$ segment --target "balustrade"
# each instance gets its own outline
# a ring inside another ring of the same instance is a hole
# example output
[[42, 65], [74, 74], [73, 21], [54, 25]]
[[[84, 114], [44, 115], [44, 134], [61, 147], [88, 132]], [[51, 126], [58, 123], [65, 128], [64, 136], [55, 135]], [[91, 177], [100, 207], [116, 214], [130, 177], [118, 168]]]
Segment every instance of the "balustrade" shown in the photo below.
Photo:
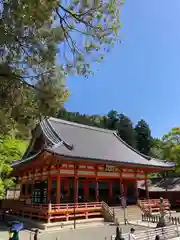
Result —
[[82, 218], [97, 217], [97, 216], [101, 217], [103, 213], [102, 212], [102, 207], [103, 203], [101, 202], [76, 203], [62, 204], [26, 204], [24, 201], [4, 200], [2, 205], [3, 209], [6, 209], [7, 213], [13, 215], [18, 215], [20, 216], [34, 218], [50, 222], [50, 221], [65, 220], [67, 221], [71, 219], [72, 220], [75, 218], [81, 219]]

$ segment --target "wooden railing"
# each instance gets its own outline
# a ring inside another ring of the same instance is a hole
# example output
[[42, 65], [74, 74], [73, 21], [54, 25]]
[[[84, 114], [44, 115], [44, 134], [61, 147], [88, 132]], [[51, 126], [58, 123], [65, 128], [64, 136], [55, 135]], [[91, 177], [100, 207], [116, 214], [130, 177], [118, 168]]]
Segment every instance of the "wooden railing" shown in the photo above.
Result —
[[76, 203], [75, 204], [71, 203], [67, 204], [33, 204], [29, 205], [24, 203], [24, 202], [17, 201], [13, 202], [13, 200], [5, 200], [7, 201], [3, 201], [2, 208], [7, 210], [9, 214], [33, 218], [50, 222], [53, 221], [64, 221], [73, 220], [74, 218], [78, 219], [82, 219], [84, 218], [86, 219], [96, 217], [101, 217], [103, 214], [102, 208], [103, 203], [101, 202]]
[[[138, 203], [138, 204], [143, 212], [146, 214], [150, 214], [155, 213], [160, 211], [160, 199], [147, 199], [143, 200], [139, 200]], [[170, 204], [168, 199], [164, 199], [164, 210], [166, 211], [170, 211]]]
[[77, 209], [85, 208], [89, 208], [102, 207], [102, 202], [86, 202], [84, 203], [77, 203], [73, 204], [75, 203], [61, 204], [51, 204], [51, 209], [57, 209], [55, 210], [62, 209], [71, 209], [75, 207]]
[[102, 216], [102, 203], [100, 202], [89, 202], [91, 203], [86, 203], [68, 204], [49, 204], [48, 215], [49, 213], [49, 219], [53, 221], [56, 220], [67, 220], [65, 221], [71, 220], [75, 218], [81, 219], [82, 218], [89, 219], [87, 218], [100, 217]]
[[148, 214], [150, 211], [150, 209], [148, 205], [143, 203], [145, 202], [141, 200], [139, 200], [138, 199], [137, 204], [140, 208], [143, 213]]

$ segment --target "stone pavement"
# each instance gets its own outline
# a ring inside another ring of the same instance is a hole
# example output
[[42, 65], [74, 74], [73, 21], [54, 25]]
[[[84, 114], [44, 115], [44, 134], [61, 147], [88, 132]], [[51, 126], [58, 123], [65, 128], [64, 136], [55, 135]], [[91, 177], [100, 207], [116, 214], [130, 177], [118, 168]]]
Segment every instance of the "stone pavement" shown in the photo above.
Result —
[[[39, 240], [67, 240], [71, 239], [76, 240], [104, 240], [106, 236], [108, 240], [110, 240], [111, 235], [115, 234], [116, 230], [116, 226], [109, 224], [105, 224], [104, 226], [90, 227], [82, 229], [72, 230], [64, 230], [47, 232], [43, 232], [43, 233], [39, 235]], [[31, 236], [29, 231], [22, 231], [20, 234], [20, 240], [33, 240], [33, 236], [32, 234]], [[5, 229], [5, 228], [0, 230], [0, 240], [7, 240], [8, 238], [8, 229]], [[126, 225], [128, 226], [121, 226], [123, 231], [123, 233], [127, 233], [132, 226], [130, 225]], [[147, 228], [140, 226], [133, 226], [137, 231], [140, 230], [147, 229]]]
[[[107, 240], [111, 240], [111, 235], [115, 234], [116, 227], [109, 224], [105, 224], [104, 226], [90, 227], [82, 229], [72, 230], [64, 230], [48, 232], [43, 232], [43, 233], [39, 235], [39, 240], [67, 240], [71, 239], [76, 240], [104, 240], [107, 236]], [[20, 233], [20, 240], [33, 240], [33, 234], [32, 234], [28, 231], [25, 230]], [[4, 227], [0, 226], [0, 240], [8, 240], [8, 229]], [[127, 233], [131, 227], [133, 227], [138, 231], [142, 230], [147, 228], [140, 226], [136, 226], [130, 225], [124, 226], [125, 225], [121, 226], [123, 230], [123, 233]], [[180, 238], [178, 237], [170, 240], [180, 240]]]
[[[89, 226], [85, 228], [73, 230], [68, 229], [64, 229], [57, 231], [46, 231], [42, 232], [39, 236], [39, 240], [67, 240], [71, 239], [76, 240], [105, 240], [105, 237], [107, 237], [107, 240], [111, 240], [111, 235], [114, 235], [116, 231], [116, 226], [108, 223], [107, 224], [94, 226], [91, 227]], [[137, 231], [147, 230], [147, 226], [143, 226], [137, 225], [136, 224], [134, 220], [135, 225], [125, 225], [127, 226], [121, 225], [122, 230], [124, 234], [125, 233], [129, 232], [129, 231], [132, 226]], [[8, 228], [0, 223], [0, 240], [8, 240]], [[27, 230], [23, 230], [25, 231], [20, 232], [20, 240], [33, 240], [33, 233]], [[180, 240], [180, 237], [176, 238], [171, 239], [173, 240]], [[151, 226], [149, 227], [153, 227], [155, 226]]]

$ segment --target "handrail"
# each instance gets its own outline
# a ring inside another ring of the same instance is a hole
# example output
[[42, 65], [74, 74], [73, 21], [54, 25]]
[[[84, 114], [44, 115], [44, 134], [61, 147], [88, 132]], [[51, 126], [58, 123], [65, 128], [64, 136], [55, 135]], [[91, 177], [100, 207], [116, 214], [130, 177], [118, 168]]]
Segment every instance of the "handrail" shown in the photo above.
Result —
[[113, 209], [112, 211], [111, 207], [107, 206], [109, 205], [103, 201], [102, 200], [102, 206], [113, 216], [114, 214]]
[[75, 207], [76, 209], [85, 208], [91, 208], [102, 207], [102, 203], [100, 202], [87, 202], [85, 203], [78, 203], [62, 204], [51, 204], [51, 209], [70, 209]]
[[102, 201], [102, 206], [109, 214], [112, 218], [113, 222], [116, 224], [118, 224], [118, 219], [116, 217], [114, 209], [112, 211], [112, 208], [108, 206], [108, 204], [106, 202]]
[[16, 204], [14, 204], [13, 200], [9, 201], [6, 201], [5, 199], [4, 204], [5, 208], [6, 206], [11, 205], [13, 207], [21, 206], [26, 207], [31, 207], [37, 209], [35, 208], [42, 209], [48, 209], [49, 207], [49, 205], [51, 205], [51, 209], [64, 209], [77, 208], [91, 208], [102, 207], [102, 202], [93, 202], [75, 203], [71, 203], [53, 204], [52, 203], [46, 204], [38, 204], [30, 203], [32, 204], [27, 204], [23, 201], [19, 201], [15, 200], [16, 202]]

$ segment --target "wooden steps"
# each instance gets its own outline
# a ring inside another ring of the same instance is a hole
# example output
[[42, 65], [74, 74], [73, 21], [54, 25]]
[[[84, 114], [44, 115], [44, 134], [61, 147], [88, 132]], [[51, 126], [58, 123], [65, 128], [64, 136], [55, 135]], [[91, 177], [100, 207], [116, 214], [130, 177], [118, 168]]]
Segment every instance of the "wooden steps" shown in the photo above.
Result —
[[[136, 205], [131, 205], [133, 206], [127, 206], [126, 211], [126, 216], [128, 221], [132, 220], [132, 221], [136, 220], [140, 220], [142, 215], [142, 212], [140, 208]], [[122, 207], [115, 207], [114, 209], [116, 218], [118, 218], [119, 223], [124, 223], [124, 209], [123, 211]]]

